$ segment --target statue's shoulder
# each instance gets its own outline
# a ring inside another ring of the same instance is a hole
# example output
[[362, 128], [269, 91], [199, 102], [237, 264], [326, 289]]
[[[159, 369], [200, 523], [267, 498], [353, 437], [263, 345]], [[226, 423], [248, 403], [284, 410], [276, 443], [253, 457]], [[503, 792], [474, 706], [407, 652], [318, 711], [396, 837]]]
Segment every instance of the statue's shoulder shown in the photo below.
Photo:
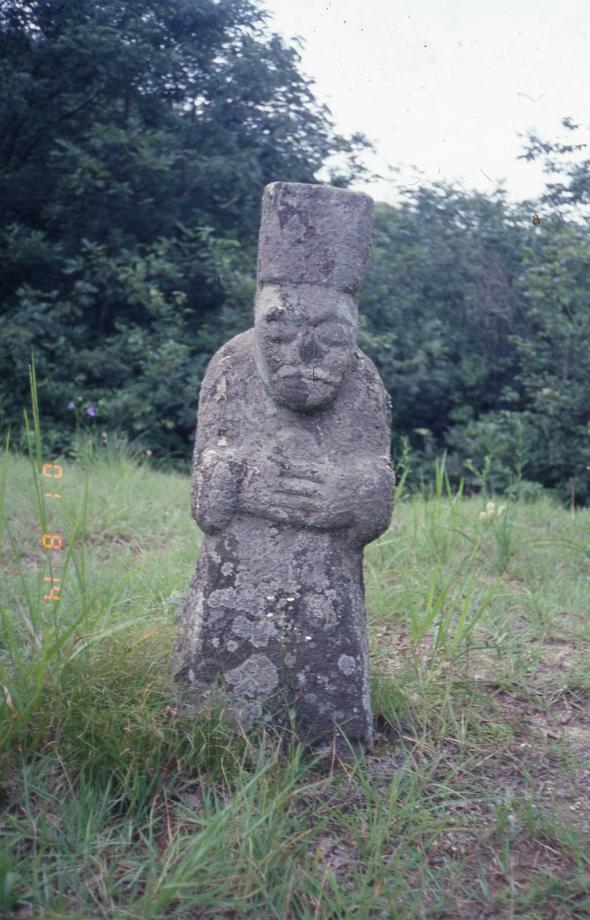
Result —
[[367, 379], [376, 379], [383, 386], [379, 373], [374, 363], [364, 351], [356, 345], [353, 352], [353, 359], [360, 374]]
[[350, 449], [382, 457], [388, 457], [391, 425], [391, 402], [376, 368], [372, 361], [360, 348], [355, 347], [347, 373], [341, 399], [337, 400], [337, 411], [343, 411], [343, 423], [340, 428], [344, 440], [350, 441]]
[[222, 363], [227, 364], [233, 364], [253, 358], [254, 350], [254, 328], [249, 329], [236, 335], [219, 348], [212, 358], [210, 364], [216, 364]]
[[363, 393], [385, 407], [389, 407], [390, 403], [390, 399], [377, 369], [372, 360], [357, 346], [354, 350], [352, 360], [352, 364], [353, 376], [357, 385]]
[[388, 430], [391, 425], [392, 411], [391, 400], [385, 388], [377, 369], [372, 361], [360, 348], [356, 347], [351, 360], [350, 389], [348, 389], [350, 403], [354, 408], [355, 415], [364, 419], [367, 425], [371, 426], [373, 420], [376, 425], [384, 425]]
[[207, 368], [205, 377], [207, 381], [217, 377], [221, 374], [225, 375], [229, 374], [235, 378], [239, 378], [250, 375], [253, 371], [255, 362], [254, 353], [254, 329], [252, 328], [235, 336], [223, 345], [212, 357]]

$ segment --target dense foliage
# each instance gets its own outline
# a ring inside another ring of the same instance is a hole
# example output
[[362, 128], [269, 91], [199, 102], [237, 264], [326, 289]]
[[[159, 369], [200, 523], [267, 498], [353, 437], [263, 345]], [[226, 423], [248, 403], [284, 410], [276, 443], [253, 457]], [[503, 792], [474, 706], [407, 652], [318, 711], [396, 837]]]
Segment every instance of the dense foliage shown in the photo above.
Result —
[[510, 206], [500, 192], [490, 198], [441, 186], [412, 192], [397, 209], [378, 205], [372, 268], [360, 302], [364, 316], [363, 345], [375, 358], [394, 403], [394, 445], [407, 436], [415, 451], [414, 464], [425, 464], [432, 452], [448, 451], [448, 471], [471, 486], [531, 495], [543, 484], [571, 501], [586, 503], [590, 498], [590, 230], [581, 214], [576, 222], [566, 220], [555, 201], [538, 216], [528, 205]]
[[[161, 458], [189, 457], [197, 390], [208, 359], [221, 342], [250, 323], [259, 203], [263, 185], [272, 180], [316, 181], [321, 167], [327, 180], [344, 186], [362, 173], [357, 156], [367, 142], [362, 136], [339, 137], [300, 70], [297, 52], [267, 30], [265, 14], [250, 0], [0, 0], [0, 428], [20, 440], [22, 409], [28, 398], [27, 366], [34, 350], [49, 449], [70, 450], [79, 426], [94, 426], [98, 432], [123, 431]], [[590, 233], [585, 209], [590, 202], [590, 165], [572, 122], [564, 121], [573, 142], [557, 144], [531, 136], [524, 157], [544, 159], [549, 179], [544, 199], [534, 205], [511, 206], [501, 191], [487, 197], [443, 185], [407, 190], [396, 207], [377, 205], [372, 264], [361, 297], [363, 345], [378, 365], [394, 402], [393, 444], [399, 454], [406, 438], [414, 453], [414, 471], [427, 470], [432, 453], [447, 450], [449, 472], [477, 489], [482, 486], [528, 494], [543, 485], [576, 502], [589, 502], [590, 430]]]
[[102, 425], [143, 434], [152, 446], [185, 455], [194, 421], [194, 395], [208, 359], [227, 331], [249, 323], [251, 284], [241, 268], [253, 264], [261, 189], [271, 179], [310, 181], [327, 158], [336, 154], [342, 173], [331, 176], [334, 182], [347, 183], [362, 137], [345, 140], [333, 132], [327, 111], [316, 103], [308, 83], [297, 70], [298, 54], [264, 29], [264, 16], [250, 0], [0, 0], [1, 27], [0, 40], [0, 255], [3, 269], [0, 290], [0, 405], [4, 424], [19, 424], [27, 389], [27, 366], [35, 349], [43, 414], [52, 421], [58, 448], [67, 441], [67, 404], [98, 407]]

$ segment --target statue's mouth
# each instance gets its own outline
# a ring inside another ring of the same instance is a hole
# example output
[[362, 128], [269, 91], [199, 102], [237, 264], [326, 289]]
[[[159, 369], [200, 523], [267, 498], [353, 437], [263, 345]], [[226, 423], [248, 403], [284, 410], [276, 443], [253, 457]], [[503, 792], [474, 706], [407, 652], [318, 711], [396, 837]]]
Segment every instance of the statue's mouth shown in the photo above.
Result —
[[315, 371], [303, 372], [298, 372], [291, 374], [285, 375], [281, 378], [284, 380], [296, 382], [310, 384], [310, 385], [322, 383], [334, 386], [338, 385], [338, 381], [320, 371], [316, 370]]

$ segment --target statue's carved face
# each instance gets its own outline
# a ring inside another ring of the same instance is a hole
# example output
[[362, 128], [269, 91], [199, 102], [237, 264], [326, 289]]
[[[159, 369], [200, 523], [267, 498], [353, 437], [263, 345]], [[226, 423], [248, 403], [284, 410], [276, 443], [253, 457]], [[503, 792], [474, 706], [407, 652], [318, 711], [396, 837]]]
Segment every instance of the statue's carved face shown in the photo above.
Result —
[[255, 310], [255, 329], [257, 365], [267, 388], [276, 401], [298, 411], [309, 411], [325, 405], [335, 397], [341, 385], [352, 355], [357, 333], [357, 311], [352, 295], [330, 288], [310, 285], [267, 284], [257, 291]]

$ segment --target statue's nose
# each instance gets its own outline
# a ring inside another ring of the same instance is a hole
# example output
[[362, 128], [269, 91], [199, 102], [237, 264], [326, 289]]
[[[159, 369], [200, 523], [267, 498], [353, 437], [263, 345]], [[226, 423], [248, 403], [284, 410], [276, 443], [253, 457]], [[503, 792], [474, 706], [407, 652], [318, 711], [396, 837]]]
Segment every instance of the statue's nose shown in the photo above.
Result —
[[304, 364], [310, 364], [316, 361], [318, 356], [318, 351], [317, 340], [313, 330], [309, 329], [304, 332], [304, 333], [300, 341], [298, 350], [300, 359]]

